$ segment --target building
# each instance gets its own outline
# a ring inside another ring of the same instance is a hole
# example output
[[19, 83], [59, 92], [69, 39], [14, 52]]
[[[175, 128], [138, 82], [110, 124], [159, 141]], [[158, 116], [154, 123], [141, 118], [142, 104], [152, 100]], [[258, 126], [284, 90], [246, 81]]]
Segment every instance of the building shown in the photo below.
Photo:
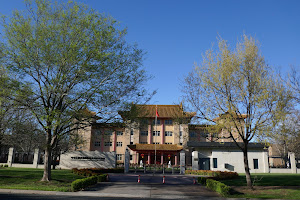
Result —
[[[77, 131], [85, 142], [76, 150], [108, 152], [116, 152], [118, 163], [124, 163], [124, 154], [127, 147], [130, 151], [130, 162], [137, 164], [141, 162], [148, 164], [165, 164], [171, 162], [172, 165], [178, 165], [179, 161], [179, 152], [183, 149], [186, 153], [186, 163], [192, 166], [192, 156], [197, 157], [198, 169], [223, 170], [236, 171], [240, 171], [241, 167], [243, 168], [243, 161], [232, 162], [241, 153], [229, 137], [229, 133], [223, 130], [215, 130], [213, 126], [205, 125], [196, 125], [190, 124], [191, 120], [197, 113], [184, 111], [182, 105], [133, 105], [130, 111], [118, 112], [123, 119], [124, 123], [93, 123], [84, 129]], [[249, 151], [253, 160], [255, 167], [265, 170], [265, 164], [268, 168], [268, 163], [265, 162], [265, 150], [263, 145], [259, 144], [251, 144]], [[235, 118], [243, 123], [245, 115], [242, 115]], [[226, 113], [214, 120], [224, 120]], [[236, 138], [240, 142], [237, 131], [233, 131]], [[196, 152], [198, 156], [191, 155]], [[157, 123], [154, 122], [157, 115]]]

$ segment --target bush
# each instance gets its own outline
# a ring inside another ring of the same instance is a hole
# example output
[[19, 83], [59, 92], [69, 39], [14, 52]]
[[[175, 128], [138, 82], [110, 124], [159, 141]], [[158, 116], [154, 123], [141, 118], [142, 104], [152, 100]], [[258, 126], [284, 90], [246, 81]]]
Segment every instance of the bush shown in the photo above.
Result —
[[89, 186], [93, 185], [97, 183], [98, 178], [97, 176], [93, 176], [91, 177], [90, 177], [82, 179], [78, 179], [76, 180], [71, 183], [71, 187], [72, 191], [76, 191], [81, 190]]
[[98, 175], [97, 178], [98, 182], [105, 182], [107, 178], [108, 174], [101, 174], [103, 175]]
[[2, 167], [8, 167], [8, 165], [6, 164]]
[[238, 173], [234, 172], [220, 171], [203, 170], [187, 170], [186, 169], [185, 174], [204, 175], [206, 176], [213, 177], [217, 180], [230, 179], [238, 177]]
[[96, 176], [106, 173], [122, 173], [124, 172], [124, 168], [113, 168], [109, 169], [97, 168], [89, 168], [81, 169], [73, 168], [72, 171], [75, 174], [85, 176]]
[[206, 182], [206, 187], [212, 190], [217, 192], [223, 196], [228, 196], [230, 193], [231, 188], [223, 183], [220, 182], [212, 179], [207, 179]]
[[201, 183], [202, 185], [206, 185], [206, 182], [207, 178], [205, 177], [198, 177], [198, 183]]

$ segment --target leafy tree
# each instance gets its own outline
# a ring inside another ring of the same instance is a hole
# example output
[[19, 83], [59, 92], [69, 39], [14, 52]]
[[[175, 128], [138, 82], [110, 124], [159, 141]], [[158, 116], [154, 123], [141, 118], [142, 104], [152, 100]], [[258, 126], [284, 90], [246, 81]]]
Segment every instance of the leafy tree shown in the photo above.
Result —
[[34, 2], [26, 0], [27, 10], [22, 12], [16, 10], [9, 19], [4, 18], [3, 22], [4, 38], [3, 45], [3, 55], [1, 61], [22, 84], [17, 90], [18, 96], [13, 100], [32, 112], [45, 134], [45, 152], [43, 181], [51, 181], [51, 153], [59, 140], [73, 131], [86, 125], [95, 114], [88, 112], [80, 112], [88, 109], [93, 110], [97, 109], [97, 114], [102, 114], [105, 119], [114, 117], [109, 113], [112, 108], [119, 109], [126, 102], [138, 101], [145, 93], [142, 86], [148, 77], [141, 67], [144, 53], [135, 45], [130, 45], [125, 41], [126, 29], [119, 28], [116, 20], [90, 9], [86, 6], [75, 2], [61, 3], [44, 0], [35, 0]]
[[208, 50], [204, 56], [201, 64], [195, 66], [194, 70], [185, 78], [183, 89], [185, 93], [185, 98], [192, 108], [198, 112], [198, 118], [215, 125], [213, 129], [228, 136], [237, 146], [243, 153], [247, 185], [252, 188], [252, 184], [248, 161], [248, 145], [251, 140], [261, 133], [266, 133], [271, 127], [275, 125], [278, 119], [282, 117], [289, 105], [290, 99], [290, 95], [273, 74], [259, 51], [258, 42], [253, 38], [249, 36], [243, 35], [241, 42], [238, 42], [234, 50], [230, 49], [226, 40], [219, 39], [217, 49]]

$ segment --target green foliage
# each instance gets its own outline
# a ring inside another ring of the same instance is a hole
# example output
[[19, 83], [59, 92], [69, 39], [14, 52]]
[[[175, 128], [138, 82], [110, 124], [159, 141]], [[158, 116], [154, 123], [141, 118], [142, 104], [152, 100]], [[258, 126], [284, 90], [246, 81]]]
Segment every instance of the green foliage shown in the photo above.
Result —
[[206, 182], [206, 187], [212, 190], [217, 192], [223, 196], [228, 196], [230, 193], [231, 188], [223, 183], [220, 182], [212, 179], [207, 179]]
[[214, 177], [214, 179], [219, 179], [217, 180], [226, 179], [230, 179], [235, 178], [239, 176], [238, 173], [234, 172], [220, 171], [203, 170], [186, 170], [185, 173], [186, 174], [203, 175], [211, 177]]
[[[19, 11], [14, 11], [13, 15], [7, 19], [4, 16], [2, 25], [4, 40], [0, 43], [1, 51], [0, 61], [9, 71], [9, 75], [19, 81], [19, 87], [14, 87], [16, 95], [13, 99], [20, 106], [30, 111], [37, 120], [45, 135], [47, 135], [45, 143], [45, 154], [47, 158], [44, 163], [48, 176], [41, 180], [50, 180], [49, 165], [51, 152], [63, 138], [76, 138], [67, 136], [76, 133], [75, 130], [89, 125], [95, 118], [95, 114], [102, 113], [103, 120], [114, 120], [118, 110], [126, 106], [130, 102], [137, 102], [144, 98], [145, 91], [142, 84], [149, 78], [142, 68], [144, 52], [135, 45], [128, 44], [125, 40], [127, 30], [119, 27], [117, 21], [111, 17], [97, 12], [82, 4], [71, 1], [65, 3], [41, 0], [26, 1], [27, 10], [23, 12]], [[98, 108], [96, 113], [81, 112], [89, 108]]]
[[201, 185], [206, 185], [206, 182], [207, 178], [205, 177], [198, 177], [198, 183], [203, 184]]
[[96, 176], [100, 174], [107, 173], [122, 173], [124, 172], [124, 168], [112, 168], [108, 169], [100, 168], [87, 168], [81, 169], [73, 168], [72, 171], [74, 174], [85, 176]]
[[79, 179], [72, 182], [71, 187], [72, 191], [75, 192], [73, 191], [78, 191], [83, 189], [89, 186], [94, 185], [97, 183], [98, 178], [97, 176], [94, 176], [86, 178], [82, 179]]
[[108, 174], [101, 174], [103, 175], [98, 175], [97, 177], [97, 181], [100, 182], [105, 182], [107, 180]]

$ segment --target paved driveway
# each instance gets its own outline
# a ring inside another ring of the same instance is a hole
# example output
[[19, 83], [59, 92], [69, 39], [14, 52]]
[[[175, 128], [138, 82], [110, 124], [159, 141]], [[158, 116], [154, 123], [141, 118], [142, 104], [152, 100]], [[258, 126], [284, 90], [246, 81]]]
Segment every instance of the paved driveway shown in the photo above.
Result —
[[100, 183], [93, 187], [89, 188], [84, 191], [78, 192], [78, 195], [83, 195], [107, 197], [116, 197], [139, 198], [148, 198], [171, 199], [184, 199], [182, 198], [191, 199], [222, 199], [218, 194], [207, 189], [203, 186], [193, 184], [193, 177], [190, 176], [172, 175], [165, 176], [165, 184], [162, 183], [163, 175], [159, 174], [140, 174], [140, 183], [137, 182], [138, 178], [138, 174], [109, 174], [109, 182]]

